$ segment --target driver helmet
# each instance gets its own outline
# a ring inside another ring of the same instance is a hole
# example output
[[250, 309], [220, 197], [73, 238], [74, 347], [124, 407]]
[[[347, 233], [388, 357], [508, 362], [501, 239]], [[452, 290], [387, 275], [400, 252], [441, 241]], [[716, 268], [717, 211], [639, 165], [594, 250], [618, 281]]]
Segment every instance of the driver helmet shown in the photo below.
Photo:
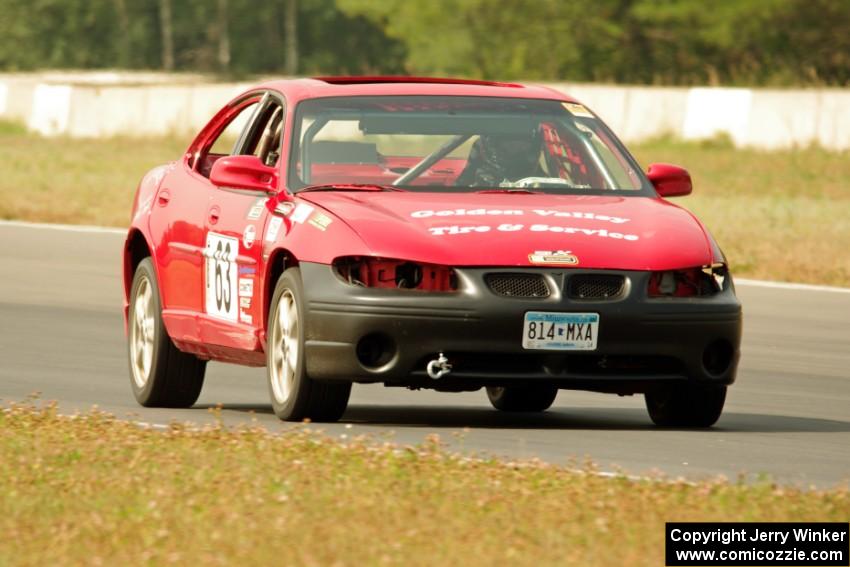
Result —
[[507, 177], [526, 176], [539, 160], [542, 143], [537, 127], [524, 132], [481, 135], [480, 140], [480, 147], [484, 160], [493, 164], [508, 173]]

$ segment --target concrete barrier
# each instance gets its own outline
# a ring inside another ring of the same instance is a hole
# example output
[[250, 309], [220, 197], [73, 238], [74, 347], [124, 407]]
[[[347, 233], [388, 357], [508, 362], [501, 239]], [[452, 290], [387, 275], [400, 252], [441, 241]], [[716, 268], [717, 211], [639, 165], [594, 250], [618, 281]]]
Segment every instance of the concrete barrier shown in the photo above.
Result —
[[752, 91], [747, 89], [707, 88], [694, 88], [689, 90], [687, 100], [685, 118], [681, 132], [681, 137], [690, 140], [711, 138], [721, 134], [728, 134], [736, 144], [743, 145], [746, 137], [752, 98]]
[[63, 134], [84, 135], [84, 133], [75, 133], [68, 128], [71, 109], [71, 100], [73, 93], [73, 88], [69, 85], [61, 85], [39, 84], [34, 89], [32, 108], [28, 123], [29, 129], [46, 136], [51, 136]]
[[5, 98], [2, 110], [0, 110], [0, 118], [23, 123], [27, 123], [32, 112], [32, 108], [35, 88], [39, 82], [22, 78], [6, 78], [0, 77], [0, 90], [5, 91]]
[[688, 88], [633, 87], [627, 89], [628, 96], [623, 121], [622, 130], [617, 130], [618, 135], [629, 141], [637, 141], [668, 134], [675, 136], [681, 136], [681, 132], [686, 119], [688, 108]]
[[821, 92], [820, 105], [817, 121], [818, 144], [824, 147], [837, 150], [850, 150], [850, 90], [842, 90], [834, 89]]
[[118, 86], [87, 88], [73, 87], [66, 133], [73, 137], [107, 137], [120, 135], [133, 136], [156, 136], [172, 134], [183, 135], [196, 132], [229, 100], [248, 86], [239, 84], [184, 86], [156, 85], [130, 87]]
[[667, 134], [680, 136], [687, 109], [688, 88], [656, 87], [630, 87], [578, 84], [558, 84], [549, 86], [576, 98], [589, 106], [625, 141], [638, 141]]
[[[646, 87], [564, 83], [548, 85], [577, 98], [595, 111], [628, 143], [659, 136], [670, 135], [691, 140], [727, 134], [737, 146], [773, 149], [816, 145], [835, 150], [850, 149], [850, 90], [836, 89], [779, 90], [773, 89]], [[105, 73], [0, 74], [0, 118], [23, 122], [33, 131], [49, 136], [106, 137], [118, 135], [153, 136], [195, 133], [227, 101], [246, 88], [248, 84], [212, 83], [196, 75], [170, 75], [158, 73]]]

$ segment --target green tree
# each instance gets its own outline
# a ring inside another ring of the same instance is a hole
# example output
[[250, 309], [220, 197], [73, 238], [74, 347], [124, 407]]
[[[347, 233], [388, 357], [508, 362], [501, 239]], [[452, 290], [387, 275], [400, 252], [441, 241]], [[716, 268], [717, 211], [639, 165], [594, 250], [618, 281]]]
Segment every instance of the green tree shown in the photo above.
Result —
[[404, 43], [409, 53], [404, 66], [410, 73], [449, 74], [498, 79], [533, 79], [619, 82], [653, 84], [819, 84], [846, 85], [850, 79], [850, 2], [843, 0], [616, 0], [336, 0], [345, 13], [363, 15], [382, 27], [387, 35]]
[[850, 77], [850, 0], [483, 0], [268, 0], [261, 3], [247, 0], [0, 0], [0, 71], [48, 68], [105, 68], [193, 70], [241, 75], [283, 73], [286, 69], [286, 40], [296, 34], [297, 70], [300, 74], [394, 74], [450, 75], [503, 80], [594, 81], [647, 84], [816, 85], [849, 85]]

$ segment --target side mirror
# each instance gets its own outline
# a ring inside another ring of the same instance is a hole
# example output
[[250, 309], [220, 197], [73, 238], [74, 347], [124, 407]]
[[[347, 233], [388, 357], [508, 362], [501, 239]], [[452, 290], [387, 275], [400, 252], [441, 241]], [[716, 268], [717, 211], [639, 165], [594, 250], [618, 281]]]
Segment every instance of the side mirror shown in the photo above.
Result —
[[690, 175], [686, 169], [670, 164], [657, 163], [650, 165], [647, 171], [647, 176], [661, 197], [667, 197], [682, 196], [691, 194], [692, 190], [692, 183]]
[[220, 158], [213, 164], [210, 175], [210, 180], [215, 186], [258, 191], [273, 192], [277, 190], [277, 172], [275, 168], [267, 166], [257, 157], [252, 155], [237, 155], [235, 156], [227, 156]]

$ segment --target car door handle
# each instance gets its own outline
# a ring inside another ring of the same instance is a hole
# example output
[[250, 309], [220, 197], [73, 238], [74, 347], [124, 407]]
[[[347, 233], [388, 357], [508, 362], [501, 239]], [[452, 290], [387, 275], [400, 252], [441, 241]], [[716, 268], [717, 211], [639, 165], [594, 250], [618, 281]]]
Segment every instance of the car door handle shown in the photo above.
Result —
[[170, 193], [167, 189], [163, 189], [158, 195], [157, 201], [160, 206], [166, 206], [170, 200]]
[[217, 206], [210, 208], [208, 215], [208, 219], [210, 224], [216, 224], [220, 217], [220, 208]]

